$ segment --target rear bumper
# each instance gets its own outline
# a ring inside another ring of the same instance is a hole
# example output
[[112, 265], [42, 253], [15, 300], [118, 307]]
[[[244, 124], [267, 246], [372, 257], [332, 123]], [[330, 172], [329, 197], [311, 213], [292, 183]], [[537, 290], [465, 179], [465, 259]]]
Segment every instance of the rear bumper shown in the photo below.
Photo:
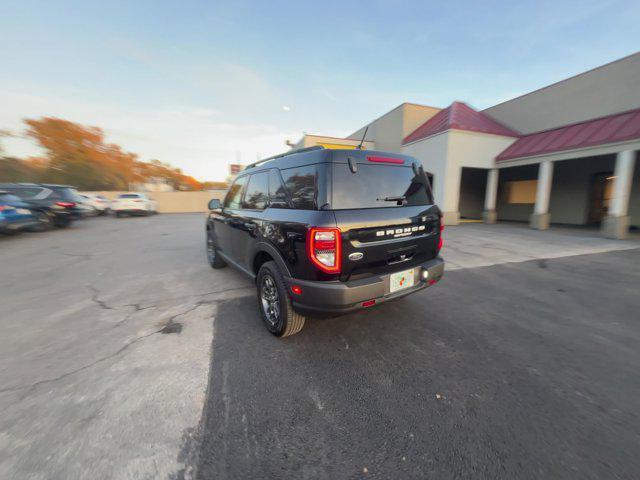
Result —
[[33, 227], [37, 225], [38, 223], [36, 219], [30, 216], [26, 216], [22, 218], [0, 219], [0, 231], [12, 231], [21, 230]]
[[[345, 282], [333, 281], [329, 282], [315, 281], [306, 281], [289, 278], [284, 279], [289, 288], [293, 285], [301, 286], [302, 291], [301, 295], [292, 295], [292, 299], [295, 310], [304, 313], [314, 313], [327, 312], [344, 313], [362, 308], [362, 302], [373, 300], [377, 304], [413, 293], [423, 289], [439, 281], [444, 273], [444, 261], [441, 256], [414, 267], [414, 286], [390, 294], [390, 274], [382, 275], [364, 279]], [[423, 271], [429, 273], [424, 279]]]
[[128, 208], [113, 208], [112, 211], [117, 213], [121, 213], [136, 214], [148, 213], [148, 210], [145, 208], [132, 208], [126, 207]]

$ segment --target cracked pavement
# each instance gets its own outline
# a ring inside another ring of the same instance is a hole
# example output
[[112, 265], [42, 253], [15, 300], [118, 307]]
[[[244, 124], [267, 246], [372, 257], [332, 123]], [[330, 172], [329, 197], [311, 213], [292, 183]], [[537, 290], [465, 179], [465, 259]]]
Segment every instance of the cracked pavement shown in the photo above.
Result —
[[230, 269], [214, 273], [205, 261], [202, 231], [205, 222], [201, 215], [166, 215], [147, 218], [97, 218], [79, 222], [72, 228], [0, 240], [0, 263], [4, 272], [0, 284], [1, 325], [0, 359], [0, 479], [51, 479], [172, 478], [182, 474], [183, 465], [177, 460], [185, 438], [198, 426], [205, 398], [214, 319], [219, 301], [254, 294], [251, 282]]
[[[105, 479], [190, 478], [199, 454], [198, 440], [202, 434], [214, 460], [219, 453], [216, 434], [231, 445], [235, 434], [261, 436], [257, 407], [246, 402], [263, 398], [265, 390], [287, 402], [289, 393], [306, 396], [304, 381], [282, 391], [283, 378], [290, 384], [306, 371], [330, 377], [307, 392], [311, 403], [301, 406], [321, 413], [317, 429], [326, 426], [324, 415], [350, 410], [330, 399], [331, 370], [324, 369], [326, 362], [339, 362], [338, 350], [354, 355], [354, 368], [345, 370], [345, 385], [360, 367], [364, 377], [381, 371], [390, 383], [396, 374], [388, 360], [396, 359], [398, 365], [432, 365], [438, 358], [420, 358], [410, 351], [400, 362], [398, 344], [411, 345], [412, 331], [384, 347], [377, 337], [387, 335], [383, 323], [388, 315], [416, 322], [432, 294], [428, 291], [379, 309], [323, 321], [311, 321], [301, 335], [284, 341], [275, 339], [260, 325], [252, 282], [232, 269], [213, 271], [206, 263], [203, 239], [204, 217], [198, 213], [149, 217], [87, 219], [67, 229], [0, 239], [0, 327], [0, 479]], [[636, 248], [639, 243], [607, 241], [587, 232], [558, 229], [548, 232], [534, 232], [515, 225], [467, 225], [446, 229], [445, 254], [449, 270], [515, 263], [536, 259], [540, 271], [548, 271], [546, 259]], [[449, 305], [456, 303], [455, 278], [467, 278], [466, 274], [459, 274], [438, 286], [440, 315], [435, 319], [445, 330], [461, 322], [448, 323]], [[256, 379], [254, 373], [265, 368], [264, 354], [271, 358], [289, 358], [273, 380], [266, 372]], [[425, 345], [415, 345], [416, 352], [427, 351], [433, 330], [421, 324]], [[287, 425], [291, 419], [285, 413], [266, 420]], [[300, 422], [300, 449], [307, 435], [308, 423]], [[229, 412], [241, 409], [243, 414], [229, 417]], [[328, 443], [315, 452], [330, 451]], [[375, 382], [360, 387], [366, 392]], [[257, 463], [271, 457], [253, 458]]]

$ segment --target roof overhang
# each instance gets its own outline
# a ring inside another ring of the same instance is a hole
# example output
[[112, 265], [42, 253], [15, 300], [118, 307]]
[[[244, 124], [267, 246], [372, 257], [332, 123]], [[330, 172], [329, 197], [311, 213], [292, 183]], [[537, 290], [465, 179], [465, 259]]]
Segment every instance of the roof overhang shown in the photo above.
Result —
[[507, 160], [495, 161], [497, 169], [536, 164], [546, 161], [559, 161], [606, 155], [616, 154], [623, 151], [632, 150], [640, 150], [640, 139], [635, 140], [581, 148], [525, 157]]
[[495, 158], [498, 163], [505, 161], [574, 151], [586, 148], [596, 147], [636, 141], [640, 140], [640, 109], [636, 109], [580, 122], [522, 136]]

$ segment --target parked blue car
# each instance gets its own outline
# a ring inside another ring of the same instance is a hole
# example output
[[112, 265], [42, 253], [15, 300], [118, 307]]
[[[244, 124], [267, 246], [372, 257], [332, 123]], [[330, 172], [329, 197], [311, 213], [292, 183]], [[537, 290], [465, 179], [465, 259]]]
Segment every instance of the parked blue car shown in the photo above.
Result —
[[29, 208], [29, 205], [21, 200], [20, 198], [5, 191], [0, 191], [0, 233], [7, 234], [13, 234], [19, 231], [36, 227], [38, 225], [38, 221]]

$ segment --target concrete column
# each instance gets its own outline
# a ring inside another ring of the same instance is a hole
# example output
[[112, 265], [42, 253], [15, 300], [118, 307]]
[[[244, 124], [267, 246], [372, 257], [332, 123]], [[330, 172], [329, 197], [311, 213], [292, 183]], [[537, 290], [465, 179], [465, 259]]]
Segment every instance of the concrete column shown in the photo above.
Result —
[[635, 164], [635, 151], [630, 150], [617, 153], [614, 176], [613, 193], [607, 217], [603, 220], [602, 229], [603, 233], [607, 238], [622, 239], [627, 238], [629, 225], [628, 209]]
[[495, 224], [497, 219], [496, 206], [498, 185], [499, 169], [490, 169], [487, 174], [487, 179], [484, 210], [483, 215], [484, 222], [488, 224]]
[[460, 220], [459, 205], [461, 174], [461, 167], [454, 164], [447, 166], [446, 173], [444, 180], [443, 202], [440, 206], [443, 214], [443, 220], [445, 225], [458, 225]]
[[537, 185], [536, 200], [534, 211], [530, 218], [530, 224], [531, 228], [543, 230], [548, 229], [550, 221], [549, 204], [553, 175], [553, 162], [549, 161], [540, 162]]

